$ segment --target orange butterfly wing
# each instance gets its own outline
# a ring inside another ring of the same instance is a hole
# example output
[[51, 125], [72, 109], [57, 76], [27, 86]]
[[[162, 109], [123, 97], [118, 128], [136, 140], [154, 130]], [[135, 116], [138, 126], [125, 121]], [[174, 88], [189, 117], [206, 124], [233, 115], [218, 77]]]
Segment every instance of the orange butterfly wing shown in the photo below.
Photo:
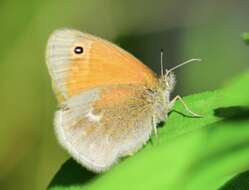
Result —
[[[64, 100], [81, 92], [98, 86], [102, 86], [120, 84], [140, 84], [149, 88], [154, 86], [157, 84], [158, 80], [154, 72], [133, 56], [115, 45], [105, 40], [92, 36], [92, 35], [73, 30], [63, 29], [65, 30], [58, 30], [52, 34], [49, 40], [47, 50], [47, 63], [49, 70], [55, 84], [53, 84], [59, 100]], [[77, 47], [83, 47], [83, 54], [78, 54], [73, 51]]]

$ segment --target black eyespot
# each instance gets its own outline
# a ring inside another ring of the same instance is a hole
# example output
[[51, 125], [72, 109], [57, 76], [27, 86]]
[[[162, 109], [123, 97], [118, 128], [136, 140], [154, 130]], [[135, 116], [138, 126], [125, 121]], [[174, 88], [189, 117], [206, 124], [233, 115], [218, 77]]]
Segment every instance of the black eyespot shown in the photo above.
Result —
[[83, 47], [79, 46], [77, 46], [76, 48], [75, 46], [74, 52], [77, 54], [82, 54], [84, 50], [83, 51]]

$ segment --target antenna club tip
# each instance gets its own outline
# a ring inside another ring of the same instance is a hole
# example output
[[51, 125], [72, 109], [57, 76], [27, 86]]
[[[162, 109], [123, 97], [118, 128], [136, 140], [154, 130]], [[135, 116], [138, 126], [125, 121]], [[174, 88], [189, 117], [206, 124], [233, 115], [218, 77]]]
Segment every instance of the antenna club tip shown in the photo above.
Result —
[[199, 58], [193, 58], [192, 61], [196, 61], [201, 62], [203, 60]]

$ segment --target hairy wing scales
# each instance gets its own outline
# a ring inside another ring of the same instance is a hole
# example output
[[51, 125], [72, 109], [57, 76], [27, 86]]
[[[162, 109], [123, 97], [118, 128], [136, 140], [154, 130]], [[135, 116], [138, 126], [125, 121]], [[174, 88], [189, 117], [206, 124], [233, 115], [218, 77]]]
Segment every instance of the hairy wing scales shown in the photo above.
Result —
[[[56, 128], [60, 128], [58, 136], [64, 135], [64, 141], [68, 141], [66, 146], [64, 142], [61, 143], [70, 151], [70, 148], [74, 147], [74, 151], [71, 150], [72, 155], [81, 163], [92, 170], [99, 171], [105, 170], [109, 167], [120, 157], [129, 155], [138, 150], [148, 139], [152, 130], [151, 120], [153, 113], [152, 108], [145, 93], [144, 89], [133, 85], [119, 85], [100, 89], [93, 91], [89, 91], [87, 96], [83, 93], [79, 95], [79, 99], [89, 98], [89, 101], [84, 101], [85, 105], [78, 105], [73, 96], [66, 105], [67, 109], [59, 111], [60, 115], [55, 118], [58, 122], [60, 117], [61, 121], [60, 125], [57, 121]], [[90, 110], [93, 114], [101, 117], [99, 122], [90, 121], [86, 115]], [[91, 99], [90, 94], [94, 94], [95, 98]], [[114, 98], [118, 93], [119, 99]], [[113, 95], [114, 99], [110, 99]], [[77, 110], [77, 115], [74, 114]]]

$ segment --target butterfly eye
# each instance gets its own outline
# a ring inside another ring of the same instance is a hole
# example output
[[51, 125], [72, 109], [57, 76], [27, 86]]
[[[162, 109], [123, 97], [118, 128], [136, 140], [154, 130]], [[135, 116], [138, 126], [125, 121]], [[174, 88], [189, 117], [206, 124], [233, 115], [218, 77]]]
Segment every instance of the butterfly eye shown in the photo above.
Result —
[[79, 46], [77, 46], [76, 48], [75, 46], [74, 52], [77, 54], [82, 54], [84, 50], [83, 51], [83, 47]]

